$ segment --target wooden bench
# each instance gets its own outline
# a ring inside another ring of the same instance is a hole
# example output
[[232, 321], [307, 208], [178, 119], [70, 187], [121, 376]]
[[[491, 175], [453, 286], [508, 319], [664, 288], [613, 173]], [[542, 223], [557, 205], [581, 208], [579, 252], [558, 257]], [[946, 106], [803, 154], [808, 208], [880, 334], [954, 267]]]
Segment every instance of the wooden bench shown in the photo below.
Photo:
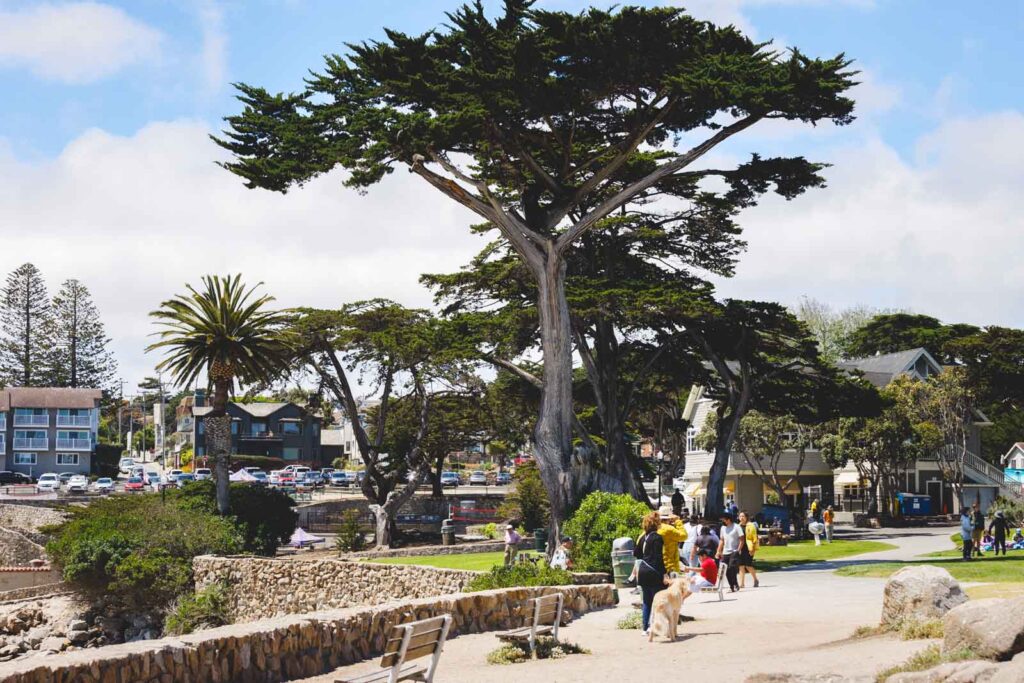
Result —
[[556, 641], [561, 620], [564, 596], [560, 593], [556, 593], [530, 600], [533, 604], [533, 615], [530, 625], [497, 634], [498, 638], [503, 641], [520, 643], [527, 642], [531, 653], [535, 652], [537, 636], [549, 635]]
[[[400, 681], [413, 680], [431, 683], [452, 621], [450, 614], [394, 626], [389, 636], [381, 662], [382, 670], [353, 678], [335, 679], [335, 683], [396, 683]], [[412, 663], [411, 660], [428, 656], [432, 657], [428, 665]]]

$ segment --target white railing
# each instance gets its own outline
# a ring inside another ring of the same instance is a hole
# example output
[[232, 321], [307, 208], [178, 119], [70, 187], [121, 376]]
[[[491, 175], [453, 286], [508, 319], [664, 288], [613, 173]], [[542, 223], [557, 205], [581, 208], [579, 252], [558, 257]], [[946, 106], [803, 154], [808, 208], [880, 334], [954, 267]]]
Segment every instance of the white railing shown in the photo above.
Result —
[[49, 426], [49, 414], [25, 414], [15, 413], [14, 418], [14, 426]]
[[1001, 496], [1008, 498], [1024, 499], [1024, 484], [1007, 478], [1004, 471], [984, 460], [968, 450], [964, 458], [964, 466], [973, 470], [999, 487]]
[[92, 423], [92, 420], [90, 416], [63, 415], [58, 414], [57, 419], [57, 425], [60, 426], [86, 427], [90, 427]]
[[48, 450], [48, 437], [41, 437], [43, 438], [35, 437], [31, 438], [23, 437], [14, 437], [14, 450]]
[[56, 442], [58, 450], [91, 450], [91, 439], [63, 438], [58, 437]]

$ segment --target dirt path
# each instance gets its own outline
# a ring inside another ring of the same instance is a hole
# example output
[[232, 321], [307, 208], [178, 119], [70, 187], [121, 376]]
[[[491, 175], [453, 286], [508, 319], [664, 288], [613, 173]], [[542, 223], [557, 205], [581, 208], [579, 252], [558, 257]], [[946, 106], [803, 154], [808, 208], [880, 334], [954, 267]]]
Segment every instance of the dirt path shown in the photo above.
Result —
[[[589, 614], [563, 630], [564, 638], [589, 649], [592, 654], [506, 666], [492, 666], [485, 663], [486, 654], [499, 645], [492, 633], [464, 635], [448, 642], [435, 680], [439, 683], [499, 683], [538, 680], [604, 682], [616, 683], [697, 677], [727, 683], [740, 682], [753, 673], [838, 673], [848, 676], [871, 677], [881, 669], [903, 661], [931, 641], [903, 641], [890, 637], [849, 640], [856, 627], [878, 623], [885, 580], [835, 577], [832, 572], [836, 565], [852, 562], [910, 559], [917, 554], [948, 548], [949, 529], [891, 531], [857, 536], [899, 543], [900, 549], [867, 554], [848, 560], [810, 565], [764, 574], [759, 588], [728, 594], [722, 603], [708, 596], [695, 596], [684, 605], [684, 613], [696, 618], [680, 627], [680, 638], [676, 643], [658, 642], [649, 644], [639, 631], [616, 630], [616, 622], [631, 611], [636, 596], [621, 591], [622, 603], [617, 608]], [[377, 669], [376, 661], [353, 665], [302, 683], [324, 683]]]

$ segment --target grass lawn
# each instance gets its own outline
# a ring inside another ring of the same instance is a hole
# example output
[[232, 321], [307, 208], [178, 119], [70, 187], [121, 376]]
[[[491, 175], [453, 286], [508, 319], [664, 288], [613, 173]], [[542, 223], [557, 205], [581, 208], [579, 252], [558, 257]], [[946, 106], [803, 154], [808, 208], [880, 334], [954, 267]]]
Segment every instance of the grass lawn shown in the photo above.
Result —
[[[419, 565], [450, 569], [488, 571], [494, 566], [503, 564], [504, 558], [504, 552], [496, 552], [404, 557], [381, 558], [369, 560], [374, 563], [408, 565]], [[520, 552], [520, 554], [535, 555], [534, 552]]]
[[864, 553], [876, 552], [894, 549], [898, 546], [878, 541], [836, 540], [832, 544], [825, 543], [816, 547], [813, 541], [792, 542], [785, 546], [762, 546], [756, 554], [756, 570], [761, 571], [771, 571], [791, 566], [847, 557]]
[[[986, 557], [965, 562], [958, 558], [946, 558], [940, 557], [926, 563], [947, 569], [954, 578], [960, 581], [987, 583], [1020, 583], [1024, 577], [1024, 554], [1015, 556]], [[835, 571], [842, 576], [886, 578], [899, 569], [912, 563], [892, 562], [894, 563], [874, 563], [843, 567]]]
[[[824, 544], [816, 547], [812, 541], [793, 542], [786, 546], [762, 547], [757, 554], [757, 570], [762, 571], [771, 571], [795, 565], [845, 557], [864, 553], [895, 549], [894, 545], [875, 541], [859, 541], [837, 540], [830, 544]], [[486, 571], [503, 563], [503, 552], [498, 552], [383, 558], [370, 560], [377, 563], [392, 564], [421, 565], [441, 568]], [[528, 550], [526, 554], [537, 554]]]

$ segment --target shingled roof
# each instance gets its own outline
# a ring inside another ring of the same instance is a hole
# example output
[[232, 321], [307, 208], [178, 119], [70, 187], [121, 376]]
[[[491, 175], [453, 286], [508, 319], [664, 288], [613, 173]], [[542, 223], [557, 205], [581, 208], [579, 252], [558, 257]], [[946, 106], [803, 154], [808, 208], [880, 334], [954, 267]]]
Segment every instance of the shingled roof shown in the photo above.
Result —
[[9, 410], [13, 408], [42, 408], [91, 409], [96, 407], [96, 402], [102, 398], [102, 391], [98, 389], [42, 387], [9, 387], [0, 391], [0, 410]]
[[916, 348], [891, 353], [846, 360], [837, 364], [843, 370], [860, 371], [867, 380], [877, 387], [884, 387], [899, 375], [912, 372], [922, 356], [926, 359], [927, 364], [937, 371], [941, 371], [941, 365], [923, 348]]

